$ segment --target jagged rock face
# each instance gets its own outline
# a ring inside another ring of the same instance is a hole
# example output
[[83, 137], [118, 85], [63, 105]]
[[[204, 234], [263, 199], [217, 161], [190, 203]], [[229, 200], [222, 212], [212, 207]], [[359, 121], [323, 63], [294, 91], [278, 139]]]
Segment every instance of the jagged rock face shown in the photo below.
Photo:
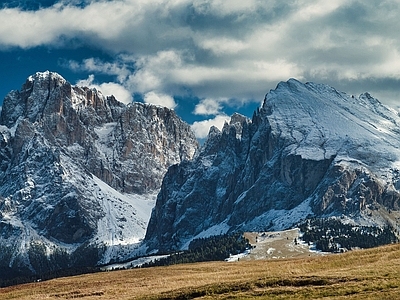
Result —
[[[120, 245], [135, 244], [143, 237], [148, 220], [147, 212], [153, 202], [147, 199], [159, 190], [163, 177], [169, 166], [193, 157], [198, 147], [197, 141], [189, 126], [176, 116], [175, 112], [166, 108], [138, 103], [124, 105], [112, 97], [105, 97], [98, 91], [89, 88], [73, 86], [56, 73], [44, 72], [29, 77], [21, 90], [9, 93], [4, 100], [0, 118], [0, 249], [11, 257], [2, 256], [1, 271], [3, 266], [22, 266], [33, 272], [37, 271], [30, 258], [29, 250], [40, 244], [43, 253], [56, 253], [60, 249], [69, 255], [69, 266], [78, 260], [71, 255], [78, 250], [83, 253], [82, 247], [99, 248], [98, 254], [103, 263], [114, 257], [112, 253]], [[18, 250], [12, 255], [6, 245], [11, 245]], [[104, 246], [109, 250], [106, 258], [103, 254]]]
[[[13, 142], [13, 153], [19, 153], [28, 133], [34, 135], [35, 131], [28, 128], [32, 124], [38, 129], [51, 144], [64, 149], [75, 159], [79, 161], [92, 173], [116, 189], [128, 193], [145, 193], [159, 189], [165, 170], [171, 165], [186, 159], [191, 159], [197, 149], [197, 142], [188, 125], [184, 123], [176, 116], [175, 112], [166, 108], [136, 103], [126, 106], [111, 96], [106, 98], [96, 91], [85, 88], [73, 87], [60, 76], [54, 73], [39, 73], [34, 77], [30, 77], [19, 92], [13, 92], [6, 96], [0, 118], [0, 123], [10, 128], [17, 124], [17, 133]], [[18, 123], [19, 119], [23, 124]]]
[[135, 104], [127, 108], [120, 116], [117, 122], [107, 123], [101, 127], [96, 128], [94, 132], [98, 135], [97, 143], [99, 149], [112, 149], [112, 153], [104, 151], [106, 158], [99, 163], [99, 153], [89, 152], [87, 165], [92, 172], [101, 179], [117, 189], [129, 193], [144, 193], [159, 189], [164, 175], [168, 167], [181, 161], [192, 158], [196, 149], [197, 142], [189, 126], [180, 121], [174, 112], [166, 108], [139, 104]]
[[237, 116], [232, 117], [230, 125], [226, 124], [221, 132], [215, 128], [211, 129], [207, 140], [195, 160], [171, 167], [166, 175], [146, 233], [146, 242], [150, 249], [170, 250], [184, 248], [192, 238], [238, 230], [254, 230], [285, 229], [309, 216], [343, 216], [354, 222], [380, 225], [388, 222], [397, 227], [395, 219], [389, 216], [387, 210], [399, 210], [400, 194], [397, 190], [400, 164], [400, 133], [398, 127], [400, 120], [397, 112], [386, 107], [368, 94], [355, 97], [337, 91], [329, 86], [310, 83], [303, 84], [293, 79], [279, 84], [276, 89], [268, 93], [261, 108], [255, 112], [251, 121]]

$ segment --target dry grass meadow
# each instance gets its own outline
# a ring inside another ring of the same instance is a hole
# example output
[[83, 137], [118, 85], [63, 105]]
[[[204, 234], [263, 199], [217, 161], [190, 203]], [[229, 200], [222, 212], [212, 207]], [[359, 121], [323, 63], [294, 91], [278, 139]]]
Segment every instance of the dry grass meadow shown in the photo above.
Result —
[[0, 299], [116, 299], [120, 300], [131, 299], [257, 299], [400, 299], [400, 244], [365, 250], [360, 250], [334, 255], [285, 259], [256, 260], [233, 262], [215, 262], [179, 265], [164, 267], [107, 272], [64, 278], [9, 287], [0, 289]]

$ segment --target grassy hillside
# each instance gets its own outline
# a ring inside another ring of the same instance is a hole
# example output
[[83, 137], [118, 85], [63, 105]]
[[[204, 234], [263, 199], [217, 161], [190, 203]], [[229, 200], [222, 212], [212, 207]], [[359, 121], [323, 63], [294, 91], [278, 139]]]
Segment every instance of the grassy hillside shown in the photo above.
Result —
[[396, 244], [377, 248], [348, 252], [343, 254], [295, 259], [242, 261], [229, 263], [223, 262], [201, 263], [99, 273], [32, 283], [0, 289], [0, 299], [127, 299], [191, 299], [195, 298], [208, 299], [322, 299], [396, 299], [400, 294], [400, 245]]

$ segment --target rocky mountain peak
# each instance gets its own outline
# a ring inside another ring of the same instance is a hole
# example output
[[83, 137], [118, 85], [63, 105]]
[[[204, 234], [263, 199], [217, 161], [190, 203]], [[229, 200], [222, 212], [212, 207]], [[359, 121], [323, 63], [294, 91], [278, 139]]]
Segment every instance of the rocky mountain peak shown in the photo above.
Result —
[[[0, 120], [0, 234], [0, 273], [11, 268], [26, 268], [31, 272], [36, 272], [41, 265], [37, 265], [30, 258], [39, 246], [42, 252], [34, 254], [44, 261], [62, 259], [65, 268], [82, 264], [106, 263], [112, 259], [124, 259], [143, 237], [154, 201], [155, 194], [159, 191], [163, 177], [170, 166], [192, 158], [197, 151], [198, 143], [189, 125], [182, 121], [174, 111], [163, 107], [139, 103], [123, 104], [113, 96], [105, 97], [100, 91], [86, 87], [74, 86], [57, 74], [47, 71], [30, 76], [20, 90], [10, 92], [4, 100]], [[59, 265], [46, 263], [49, 268], [59, 268]]]
[[236, 113], [234, 113], [231, 117], [229, 124], [228, 126], [228, 123], [225, 123], [223, 128], [223, 132], [227, 132], [234, 129], [236, 136], [236, 138], [240, 139], [242, 134], [243, 128], [244, 126], [248, 125], [251, 121], [250, 119], [240, 114]]
[[200, 153], [193, 161], [180, 164], [167, 173], [150, 220], [146, 236], [146, 240], [150, 248], [164, 246], [163, 250], [183, 248], [194, 238], [240, 230], [249, 231], [279, 230], [289, 228], [307, 217], [321, 217], [334, 216], [355, 224], [382, 226], [389, 224], [396, 230], [400, 229], [396, 220], [400, 206], [399, 177], [400, 167], [399, 116], [395, 111], [383, 105], [369, 94], [363, 94], [358, 97], [348, 95], [324, 84], [302, 83], [294, 79], [280, 83], [266, 95], [262, 107], [254, 113], [252, 121], [236, 116], [219, 132], [213, 128]]
[[29, 77], [23, 85], [20, 91], [12, 91], [4, 98], [3, 107], [0, 117], [0, 123], [10, 127], [20, 118], [28, 118], [30, 122], [34, 122], [41, 118], [47, 112], [44, 110], [53, 110], [60, 109], [56, 103], [52, 103], [53, 100], [70, 97], [70, 84], [66, 82], [66, 80], [56, 73], [47, 71], [42, 73], [37, 73]]

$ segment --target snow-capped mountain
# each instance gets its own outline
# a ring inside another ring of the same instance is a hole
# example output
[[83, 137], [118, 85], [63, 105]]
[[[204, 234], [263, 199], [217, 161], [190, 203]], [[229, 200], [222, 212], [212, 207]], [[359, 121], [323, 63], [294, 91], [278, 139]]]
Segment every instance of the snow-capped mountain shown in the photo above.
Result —
[[188, 124], [184, 123], [171, 109], [139, 103], [125, 105], [117, 101], [113, 96], [105, 97], [97, 90], [72, 85], [58, 74], [47, 71], [30, 76], [20, 90], [10, 92], [4, 100], [0, 117], [0, 273], [16, 271], [26, 274], [76, 266], [90, 266], [116, 259], [123, 259], [130, 256], [133, 249], [144, 236], [148, 221], [164, 175], [168, 167], [193, 157], [198, 147], [198, 143]]
[[397, 112], [385, 106], [366, 92], [358, 97], [340, 92], [327, 85], [310, 83], [303, 84], [291, 78], [288, 82], [282, 82], [267, 94], [261, 108], [255, 112], [251, 120], [235, 114], [221, 132], [216, 128], [211, 129], [207, 140], [194, 160], [183, 162], [170, 168], [165, 177], [150, 220], [145, 240], [151, 251], [179, 249], [185, 248], [191, 239], [238, 230], [244, 231], [277, 230], [289, 228], [300, 221], [311, 216], [323, 217], [336, 216], [343, 222], [374, 226], [390, 226], [395, 230], [399, 230], [400, 186], [400, 118]]

